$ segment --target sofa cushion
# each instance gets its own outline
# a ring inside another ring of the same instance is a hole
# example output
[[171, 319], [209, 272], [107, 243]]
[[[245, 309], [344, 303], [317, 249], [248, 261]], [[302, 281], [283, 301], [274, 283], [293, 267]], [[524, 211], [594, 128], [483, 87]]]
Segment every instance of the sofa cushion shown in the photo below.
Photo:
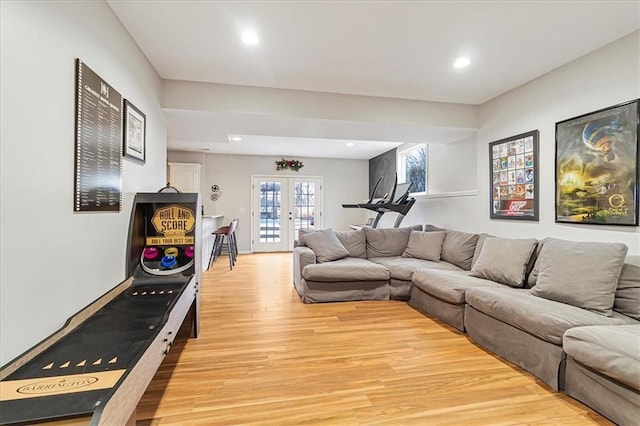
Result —
[[425, 232], [431, 232], [444, 231], [445, 233], [441, 255], [441, 259], [453, 264], [465, 270], [470, 270], [473, 262], [476, 251], [477, 244], [480, 236], [475, 234], [441, 228], [430, 224], [424, 226]]
[[551, 238], [547, 238], [540, 252], [540, 268], [536, 286], [530, 291], [533, 295], [587, 309], [602, 315], [611, 316], [618, 279], [628, 249], [626, 245], [619, 243], [580, 242], [568, 241]]
[[640, 256], [628, 256], [622, 268], [616, 289], [613, 309], [621, 313], [636, 319], [640, 321]]
[[360, 229], [347, 231], [334, 231], [339, 240], [349, 253], [349, 257], [366, 258], [366, 235], [364, 229]]
[[401, 257], [417, 258], [436, 262], [440, 261], [443, 241], [446, 234], [442, 231], [431, 232], [411, 231], [408, 243]]
[[603, 326], [577, 327], [569, 330], [564, 334], [563, 347], [567, 354], [584, 365], [606, 376], [614, 379], [629, 386], [637, 391], [640, 391], [640, 325], [623, 325], [619, 326]]
[[610, 317], [604, 316], [585, 309], [535, 296], [529, 293], [533, 290], [512, 288], [505, 286], [498, 288], [468, 288], [465, 297], [468, 304], [477, 310], [491, 317], [524, 331], [545, 341], [558, 345], [562, 345], [562, 337], [566, 330], [577, 326], [594, 325], [610, 325], [639, 324], [636, 320], [616, 312]]
[[470, 270], [477, 242], [479, 237], [478, 235], [459, 231], [446, 230], [442, 248], [441, 259], [453, 264], [465, 270]]
[[395, 256], [401, 256], [405, 249], [408, 243], [411, 230], [422, 230], [422, 225], [416, 225], [411, 227], [397, 228], [373, 228], [365, 227], [367, 258]]
[[315, 231], [314, 232], [302, 233], [299, 236], [300, 241], [315, 252], [318, 262], [329, 262], [349, 256], [349, 253], [339, 240], [331, 228]]
[[314, 228], [301, 228], [299, 229], [298, 230], [298, 239], [294, 241], [294, 247], [306, 247], [308, 246], [304, 243], [303, 236], [303, 235], [315, 232], [318, 230]]
[[472, 269], [475, 264], [480, 254], [483, 246], [487, 238], [492, 237], [494, 236], [489, 234], [484, 233], [480, 233], [482, 234], [479, 234], [478, 238], [474, 252], [474, 255], [472, 261], [471, 267]]
[[535, 249], [537, 241], [534, 239], [512, 239], [492, 237], [486, 237], [481, 252], [471, 270], [470, 275], [476, 277], [483, 278], [491, 280], [514, 287], [523, 287], [530, 258]]
[[470, 276], [468, 271], [460, 270], [444, 270], [423, 269], [416, 271], [413, 275], [413, 285], [423, 292], [449, 303], [453, 304], [460, 305], [465, 303], [465, 294], [467, 289], [477, 287], [504, 287], [503, 285], [489, 280]]
[[305, 266], [302, 271], [302, 276], [306, 281], [327, 282], [381, 281], [390, 279], [389, 271], [383, 266], [364, 259], [347, 257], [333, 262], [313, 264]]
[[381, 257], [367, 259], [370, 261], [386, 267], [389, 271], [392, 279], [407, 281], [411, 281], [415, 271], [426, 268], [441, 270], [460, 270], [460, 268], [446, 262], [436, 262], [413, 258], [395, 257]]

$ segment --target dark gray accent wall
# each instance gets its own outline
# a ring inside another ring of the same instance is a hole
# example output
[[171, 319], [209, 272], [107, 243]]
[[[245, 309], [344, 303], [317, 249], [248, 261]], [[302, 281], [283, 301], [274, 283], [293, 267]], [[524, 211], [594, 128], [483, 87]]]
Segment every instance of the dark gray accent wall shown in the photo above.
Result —
[[383, 175], [383, 179], [377, 189], [374, 198], [380, 198], [386, 193], [390, 194], [393, 190], [395, 180], [396, 168], [396, 148], [394, 148], [369, 160], [369, 195], [370, 195], [379, 177]]

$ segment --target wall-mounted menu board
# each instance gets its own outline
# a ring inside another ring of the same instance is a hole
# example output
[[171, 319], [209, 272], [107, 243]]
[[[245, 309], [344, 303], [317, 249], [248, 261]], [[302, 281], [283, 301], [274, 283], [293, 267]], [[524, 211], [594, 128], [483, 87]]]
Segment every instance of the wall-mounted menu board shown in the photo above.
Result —
[[122, 195], [121, 163], [122, 155], [122, 96], [80, 60], [76, 58], [76, 100], [75, 167], [74, 211], [120, 211]]

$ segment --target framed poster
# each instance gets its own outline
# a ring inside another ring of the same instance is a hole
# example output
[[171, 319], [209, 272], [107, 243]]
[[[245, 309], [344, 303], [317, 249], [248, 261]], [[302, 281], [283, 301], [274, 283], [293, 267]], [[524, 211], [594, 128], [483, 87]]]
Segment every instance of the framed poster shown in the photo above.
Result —
[[538, 171], [538, 154], [539, 134], [538, 130], [528, 132], [500, 140], [489, 144], [490, 172], [490, 218], [495, 219], [524, 220], [537, 221], [539, 216]]
[[556, 123], [555, 206], [556, 222], [584, 224], [619, 225], [638, 226], [638, 138], [640, 118], [638, 108], [639, 99], [586, 114]]
[[75, 97], [76, 101], [75, 122], [74, 212], [119, 212], [122, 204], [122, 143], [122, 95], [79, 59], [76, 59], [76, 78]]
[[124, 105], [124, 120], [123, 124], [124, 128], [123, 136], [123, 156], [145, 163], [146, 139], [146, 116], [136, 107], [129, 101], [125, 98]]

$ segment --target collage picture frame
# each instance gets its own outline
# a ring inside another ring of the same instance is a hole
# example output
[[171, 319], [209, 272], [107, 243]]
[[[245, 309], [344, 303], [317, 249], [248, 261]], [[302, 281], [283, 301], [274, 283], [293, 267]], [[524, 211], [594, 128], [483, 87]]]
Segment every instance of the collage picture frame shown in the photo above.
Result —
[[539, 137], [539, 130], [535, 130], [493, 142], [489, 144], [490, 173], [490, 219], [520, 220], [539, 221], [538, 167]]

